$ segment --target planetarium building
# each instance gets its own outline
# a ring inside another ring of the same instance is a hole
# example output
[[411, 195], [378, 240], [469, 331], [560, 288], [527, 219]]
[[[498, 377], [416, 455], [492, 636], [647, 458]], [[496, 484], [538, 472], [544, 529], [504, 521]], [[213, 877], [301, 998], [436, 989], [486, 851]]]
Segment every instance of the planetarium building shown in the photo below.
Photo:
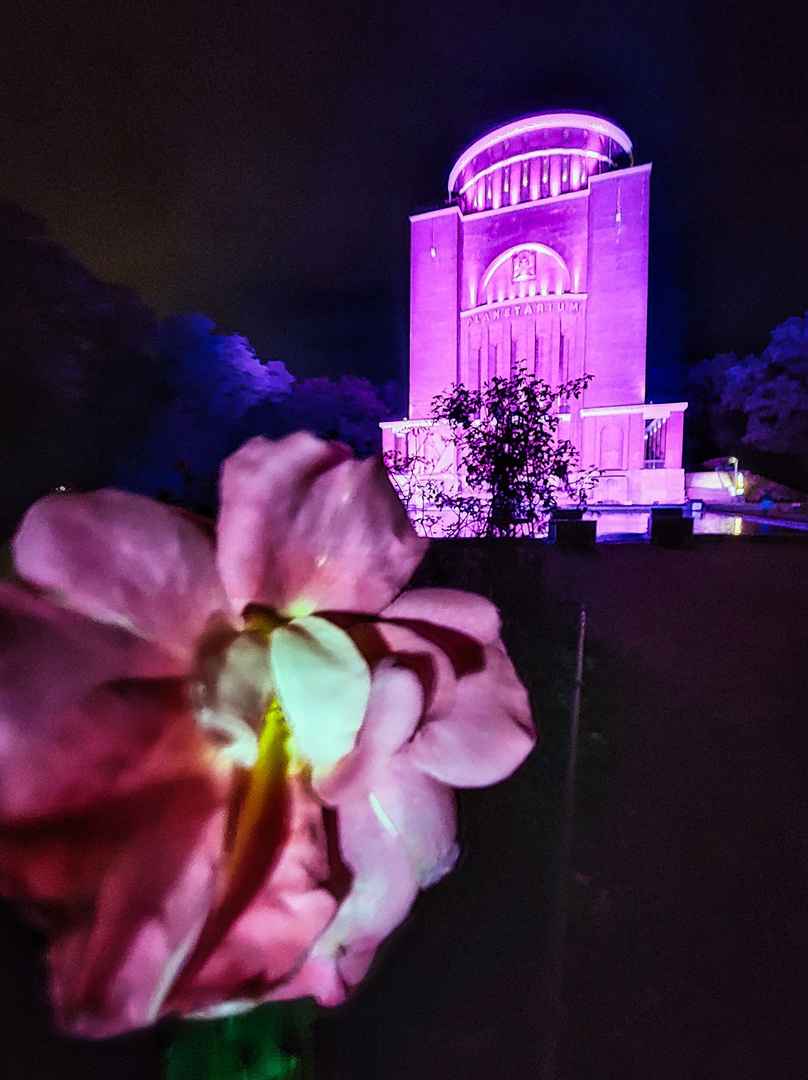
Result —
[[447, 207], [411, 217], [410, 388], [409, 419], [383, 425], [383, 449], [403, 455], [417, 453], [423, 469], [451, 480], [461, 468], [430, 419], [431, 399], [458, 383], [477, 389], [494, 376], [507, 376], [520, 366], [554, 386], [587, 374], [593, 377], [584, 395], [562, 415], [563, 433], [579, 450], [582, 466], [601, 470], [593, 502], [641, 505], [684, 502], [682, 444], [684, 403], [650, 404], [645, 399], [650, 164], [634, 165], [631, 139], [618, 126], [593, 115], [565, 112], [534, 115], [502, 126], [476, 141], [460, 157], [449, 174]]

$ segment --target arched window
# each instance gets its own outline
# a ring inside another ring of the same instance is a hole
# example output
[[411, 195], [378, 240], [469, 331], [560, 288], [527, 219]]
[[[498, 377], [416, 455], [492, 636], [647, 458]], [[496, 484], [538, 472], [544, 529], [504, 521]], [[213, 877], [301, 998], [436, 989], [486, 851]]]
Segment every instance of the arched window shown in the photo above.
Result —
[[570, 291], [570, 274], [564, 261], [558, 253], [544, 245], [536, 243], [524, 243], [508, 249], [497, 256], [489, 265], [482, 276], [478, 296], [480, 305], [528, 297], [558, 295]]

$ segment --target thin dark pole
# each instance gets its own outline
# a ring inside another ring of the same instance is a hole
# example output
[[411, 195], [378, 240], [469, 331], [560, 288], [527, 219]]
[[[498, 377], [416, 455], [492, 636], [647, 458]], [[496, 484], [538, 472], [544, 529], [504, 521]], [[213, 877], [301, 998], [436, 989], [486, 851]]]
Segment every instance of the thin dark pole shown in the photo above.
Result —
[[579, 616], [576, 665], [570, 712], [570, 747], [564, 786], [562, 809], [563, 814], [559, 850], [559, 868], [558, 897], [553, 929], [550, 941], [547, 985], [548, 989], [549, 1019], [539, 1080], [556, 1080], [558, 1064], [558, 1051], [564, 1019], [563, 986], [569, 903], [575, 791], [581, 702], [583, 681], [586, 616], [586, 610], [582, 605]]

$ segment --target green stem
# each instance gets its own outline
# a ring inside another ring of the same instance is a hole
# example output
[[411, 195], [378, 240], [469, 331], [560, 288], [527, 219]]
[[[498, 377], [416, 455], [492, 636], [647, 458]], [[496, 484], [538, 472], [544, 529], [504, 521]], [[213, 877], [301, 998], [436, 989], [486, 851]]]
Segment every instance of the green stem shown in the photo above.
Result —
[[181, 1024], [176, 1037], [167, 1054], [166, 1080], [315, 1080], [312, 1025], [316, 1008], [310, 998], [296, 1001], [272, 1003], [235, 1017], [213, 1021], [186, 1021]]

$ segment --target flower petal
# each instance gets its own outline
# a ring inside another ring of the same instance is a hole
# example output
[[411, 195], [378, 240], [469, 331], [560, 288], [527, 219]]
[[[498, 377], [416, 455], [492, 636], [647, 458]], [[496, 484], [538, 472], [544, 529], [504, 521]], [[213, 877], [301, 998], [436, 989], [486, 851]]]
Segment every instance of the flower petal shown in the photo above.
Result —
[[451, 790], [410, 768], [406, 762], [397, 757], [362, 798], [351, 798], [338, 806], [341, 855], [354, 874], [352, 886], [331, 924], [315, 945], [300, 978], [309, 977], [308, 989], [323, 1005], [335, 1005], [345, 997], [345, 988], [361, 980], [379, 944], [407, 917], [419, 889], [433, 883], [450, 870], [457, 858], [455, 804]]
[[16, 570], [26, 580], [55, 593], [65, 605], [95, 619], [124, 627], [187, 659], [211, 614], [228, 606], [216, 569], [213, 543], [188, 516], [152, 500], [126, 492], [109, 489], [85, 494], [50, 495], [30, 507], [12, 543]]
[[[386, 735], [395, 731], [394, 742], [405, 728], [412, 726], [420, 714], [421, 697], [419, 684], [410, 671], [382, 663], [374, 673], [374, 683], [359, 746], [355, 752], [363, 762], [350, 779], [327, 794], [337, 808], [341, 855], [354, 875], [352, 885], [335, 918], [315, 946], [297, 982], [324, 1004], [337, 1004], [345, 995], [344, 985], [356, 984], [366, 972], [377, 946], [406, 917], [419, 890], [436, 881], [452, 868], [457, 855], [455, 802], [451, 790], [413, 768], [404, 750], [390, 757]], [[362, 747], [366, 730], [371, 736]]]
[[370, 670], [348, 634], [324, 619], [310, 615], [273, 630], [270, 641], [270, 663], [279, 703], [294, 736], [296, 748], [315, 770], [328, 769], [352, 749], [364, 715], [370, 691]]
[[[500, 622], [495, 606], [482, 597], [447, 589], [423, 589], [405, 592], [384, 611], [376, 627], [390, 649], [400, 660], [419, 655], [429, 656], [431, 667], [425, 687], [427, 691], [426, 720], [418, 729], [406, 751], [414, 765], [452, 787], [476, 787], [495, 783], [505, 778], [524, 760], [536, 740], [528, 697], [498, 637]], [[484, 644], [468, 653], [463, 641], [443, 640], [446, 630]]]
[[379, 611], [402, 589], [424, 554], [426, 541], [417, 537], [380, 461], [372, 458], [362, 462], [346, 459], [347, 449], [338, 444], [325, 443], [302, 431], [277, 442], [259, 438], [250, 441], [226, 461], [222, 471], [219, 558], [222, 578], [237, 610], [253, 601], [293, 616], [328, 610]]
[[[50, 962], [61, 976], [62, 995], [54, 994], [64, 1024], [79, 1034], [108, 1035], [145, 1026], [157, 1020], [174, 976], [191, 949], [209, 911], [222, 844], [225, 812], [210, 813], [217, 808], [216, 792], [210, 792], [210, 803], [203, 802], [204, 780], [199, 777], [200, 790], [192, 794], [190, 788], [175, 784], [160, 811], [159, 819], [142, 828], [134, 841], [123, 846], [110, 866], [106, 882], [97, 902], [92, 931], [86, 938], [82, 934], [51, 951]], [[92, 1011], [85, 1014], [87, 1001]], [[64, 1023], [75, 1016], [73, 1024]]]
[[[455, 702], [457, 678], [455, 670], [447, 653], [438, 645], [409, 626], [381, 620], [376, 624], [376, 629], [392, 655], [400, 664], [410, 667], [418, 677], [423, 687], [427, 713], [447, 714]], [[481, 651], [478, 646], [474, 652]]]
[[52, 605], [47, 599], [11, 585], [0, 585], [0, 818], [8, 821], [79, 809], [98, 799], [114, 797], [156, 778], [196, 767], [205, 749], [186, 706], [178, 661], [120, 628], [104, 625]]
[[5, 819], [0, 834], [2, 890], [53, 925], [55, 936], [51, 951], [52, 993], [63, 1026], [78, 1033], [105, 1035], [150, 1023], [166, 971], [198, 933], [210, 903], [205, 889], [221, 847], [223, 819], [212, 825], [230, 790], [228, 774], [215, 768], [189, 712], [176, 661], [121, 628], [95, 623], [14, 586], [3, 586], [0, 625], [0, 815]]
[[337, 901], [322, 885], [330, 877], [321, 807], [305, 790], [299, 778], [290, 778], [291, 812], [289, 833], [278, 861], [263, 887], [236, 921], [227, 936], [179, 997], [171, 997], [171, 1008], [211, 1017], [222, 1014], [221, 1002], [226, 1002], [226, 1013], [250, 1007], [270, 996], [277, 984], [293, 977], [312, 945], [332, 919]]
[[446, 588], [422, 588], [405, 591], [382, 612], [382, 619], [401, 619], [411, 621], [422, 621], [457, 631], [485, 644], [491, 643], [499, 637], [501, 622], [497, 608], [487, 599], [476, 594]]
[[48, 955], [51, 995], [61, 1027], [75, 1034], [103, 1037], [148, 1025], [156, 1019], [173, 977], [200, 931], [209, 910], [225, 824], [223, 786], [212, 777], [199, 774], [152, 787], [128, 798], [108, 802], [85, 814], [56, 819], [42, 826], [7, 829], [0, 836], [5, 889], [34, 913], [40, 912], [53, 928], [53, 941]]
[[413, 672], [405, 667], [399, 667], [393, 659], [384, 659], [373, 667], [369, 702], [355, 748], [332, 770], [314, 778], [314, 789], [320, 799], [332, 806], [349, 798], [364, 798], [372, 784], [376, 771], [400, 749], [413, 733], [422, 713], [424, 696], [421, 682]]
[[504, 779], [523, 761], [536, 742], [528, 696], [502, 646], [496, 644], [484, 647], [484, 668], [457, 680], [455, 698], [447, 712], [430, 714], [404, 752], [413, 765], [446, 784], [456, 787], [474, 787], [490, 785]]

